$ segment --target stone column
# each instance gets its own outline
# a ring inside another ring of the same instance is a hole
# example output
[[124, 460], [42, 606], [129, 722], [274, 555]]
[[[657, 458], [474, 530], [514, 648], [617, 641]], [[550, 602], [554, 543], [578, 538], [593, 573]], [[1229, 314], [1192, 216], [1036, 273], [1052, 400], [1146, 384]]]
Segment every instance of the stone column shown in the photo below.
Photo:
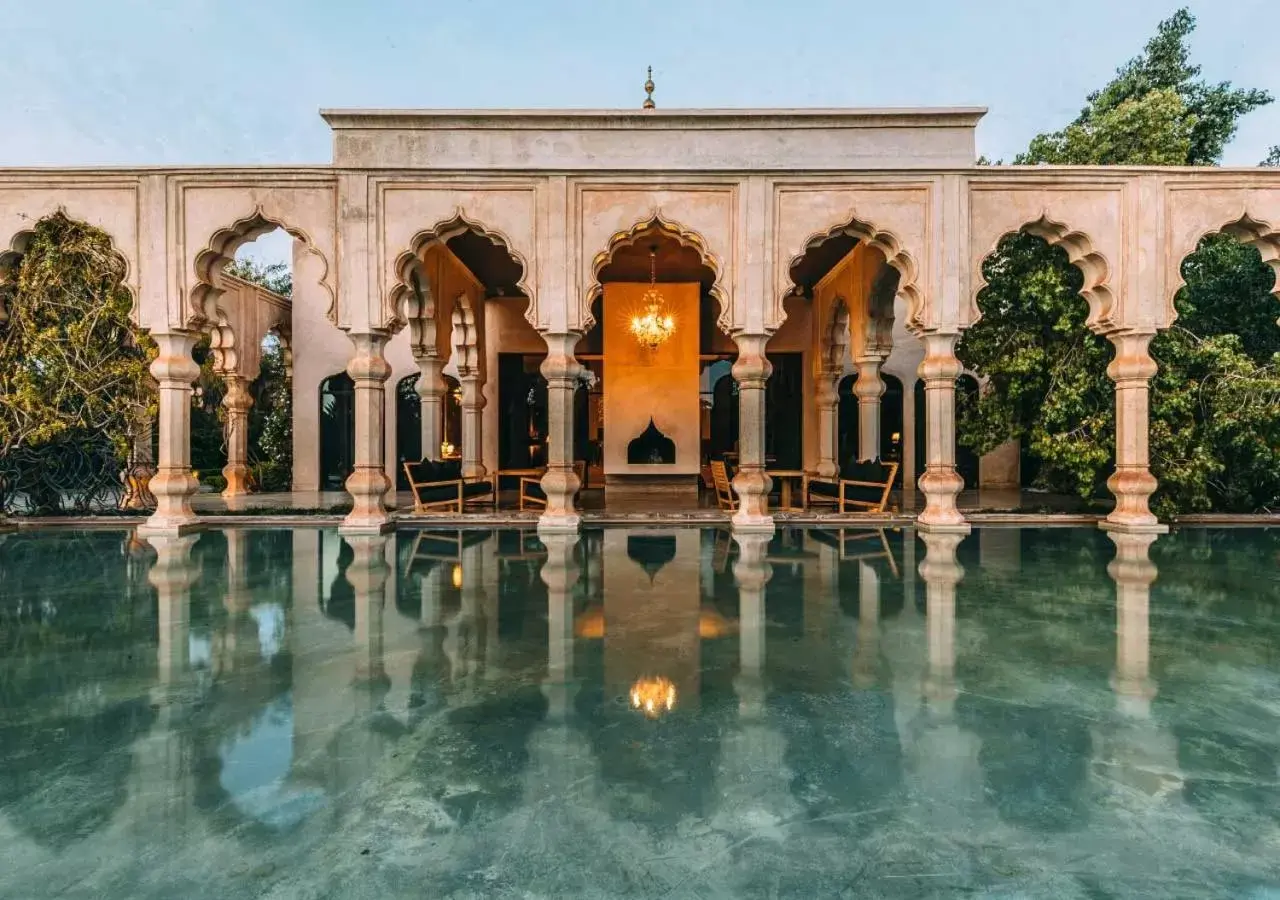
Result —
[[956, 497], [963, 487], [963, 480], [955, 469], [955, 383], [963, 368], [954, 353], [959, 334], [930, 332], [922, 335], [927, 354], [919, 366], [918, 373], [925, 383], [926, 401], [926, 469], [918, 484], [926, 498], [926, 506], [917, 519], [918, 529], [938, 531], [949, 530], [964, 534], [969, 532], [969, 525], [956, 507]]
[[[916, 421], [915, 382], [908, 378], [903, 378], [902, 413], [902, 488], [905, 495], [915, 496], [917, 463], [916, 456]], [[913, 504], [903, 503], [904, 509], [912, 508]]]
[[581, 521], [575, 506], [575, 496], [581, 484], [573, 468], [575, 396], [582, 367], [574, 357], [574, 347], [581, 336], [575, 332], [544, 334], [549, 353], [541, 366], [541, 373], [548, 383], [548, 466], [541, 483], [548, 502], [538, 524], [539, 534], [562, 533], [576, 533]]
[[765, 604], [766, 587], [772, 573], [771, 565], [767, 561], [767, 552], [770, 539], [768, 534], [747, 533], [734, 535], [740, 551], [733, 570], [739, 594], [740, 672], [733, 684], [739, 699], [739, 717], [751, 720], [759, 718], [764, 712], [765, 691], [764, 682], [766, 609]]
[[478, 372], [458, 377], [461, 393], [462, 440], [461, 442], [462, 470], [464, 477], [482, 477], [487, 473], [483, 462], [482, 427], [482, 413], [486, 403], [483, 391], [483, 381]]
[[775, 526], [768, 510], [768, 496], [772, 483], [765, 470], [765, 387], [773, 368], [765, 355], [765, 347], [771, 335], [738, 333], [735, 338], [739, 353], [731, 371], [738, 385], [740, 409], [739, 468], [733, 480], [733, 487], [738, 499], [738, 509], [732, 517], [733, 529], [738, 532], [756, 532], [772, 534]]
[[[150, 483], [155, 474], [155, 465], [153, 447], [154, 423], [145, 407], [138, 411], [135, 417], [134, 431], [131, 437], [131, 446], [128, 467], [124, 474], [125, 488], [120, 508], [134, 510], [151, 509], [155, 504], [155, 499], [150, 490]], [[0, 511], [0, 522], [3, 522], [3, 511]]]
[[815, 472], [819, 476], [825, 478], [834, 478], [840, 469], [838, 416], [839, 400], [838, 387], [842, 375], [841, 371], [822, 368], [814, 376], [815, 394], [814, 402], [817, 413], [818, 461]]
[[885, 391], [885, 384], [881, 376], [882, 355], [868, 354], [856, 359], [857, 375], [853, 390], [858, 400], [859, 430], [858, 460], [877, 460], [881, 454], [880, 415], [881, 398]]
[[386, 559], [387, 537], [376, 535], [355, 535], [344, 538], [353, 550], [353, 560], [344, 574], [354, 591], [355, 619], [354, 639], [356, 646], [355, 678], [359, 683], [376, 686], [385, 686], [388, 680], [385, 670], [383, 648], [383, 614], [389, 569]]
[[1117, 696], [1117, 706], [1124, 712], [1143, 719], [1149, 715], [1151, 701], [1155, 695], [1155, 685], [1149, 674], [1149, 630], [1148, 619], [1150, 587], [1157, 577], [1156, 566], [1149, 560], [1149, 548], [1158, 536], [1153, 533], [1134, 534], [1114, 531], [1109, 534], [1116, 545], [1116, 556], [1107, 568], [1116, 585], [1116, 668], [1112, 680], [1112, 686]]
[[249, 415], [253, 400], [248, 390], [248, 381], [244, 377], [234, 374], [225, 375], [226, 391], [222, 403], [225, 410], [224, 430], [227, 450], [227, 462], [222, 471], [226, 484], [222, 497], [229, 499], [250, 494], [248, 461]]
[[548, 719], [559, 722], [571, 717], [577, 685], [574, 675], [574, 606], [573, 593], [581, 573], [575, 554], [578, 537], [577, 533], [552, 533], [540, 538], [547, 548], [547, 555], [540, 572], [540, 577], [547, 588], [549, 633], [547, 673], [541, 689], [548, 700]]
[[415, 357], [421, 373], [415, 388], [420, 399], [421, 427], [421, 451], [424, 458], [437, 459], [441, 458], [441, 445], [443, 441], [444, 398], [447, 388], [442, 376], [442, 371], [445, 364], [437, 355]]
[[1148, 333], [1109, 335], [1117, 354], [1106, 370], [1115, 383], [1116, 411], [1116, 471], [1108, 480], [1108, 486], [1116, 498], [1116, 506], [1103, 524], [1104, 529], [1134, 532], [1162, 533], [1168, 530], [1150, 511], [1149, 498], [1158, 485], [1149, 468], [1148, 441], [1149, 381], [1158, 369], [1148, 350], [1153, 335]]
[[923, 532], [919, 535], [926, 545], [926, 554], [918, 569], [920, 575], [926, 582], [928, 650], [929, 662], [923, 693], [932, 711], [944, 717], [951, 716], [957, 694], [954, 674], [955, 664], [955, 599], [956, 587], [965, 572], [956, 560], [956, 551], [964, 535], [953, 532]]
[[189, 332], [172, 332], [152, 335], [158, 346], [158, 355], [149, 368], [159, 385], [159, 459], [156, 473], [149, 485], [156, 500], [156, 510], [139, 529], [140, 536], [176, 536], [198, 528], [198, 520], [192, 509], [191, 498], [198, 486], [190, 465], [190, 438], [192, 386], [199, 374], [199, 368], [191, 355], [199, 335]]
[[353, 500], [353, 508], [341, 525], [340, 531], [345, 534], [380, 534], [389, 529], [391, 523], [383, 501], [392, 484], [384, 472], [385, 440], [384, 426], [385, 410], [385, 384], [392, 371], [383, 354], [388, 338], [385, 332], [349, 334], [356, 351], [346, 369], [354, 384], [355, 428], [354, 468], [345, 485]]

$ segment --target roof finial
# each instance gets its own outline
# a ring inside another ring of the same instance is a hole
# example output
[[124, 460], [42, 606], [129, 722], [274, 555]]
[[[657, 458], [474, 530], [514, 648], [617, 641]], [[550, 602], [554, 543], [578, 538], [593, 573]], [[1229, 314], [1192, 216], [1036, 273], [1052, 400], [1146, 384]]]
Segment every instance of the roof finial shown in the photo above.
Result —
[[643, 103], [643, 109], [650, 110], [655, 109], [656, 106], [652, 96], [655, 89], [655, 85], [652, 79], [652, 66], [648, 66], [648, 70], [647, 79], [644, 86], [646, 93], [646, 98]]

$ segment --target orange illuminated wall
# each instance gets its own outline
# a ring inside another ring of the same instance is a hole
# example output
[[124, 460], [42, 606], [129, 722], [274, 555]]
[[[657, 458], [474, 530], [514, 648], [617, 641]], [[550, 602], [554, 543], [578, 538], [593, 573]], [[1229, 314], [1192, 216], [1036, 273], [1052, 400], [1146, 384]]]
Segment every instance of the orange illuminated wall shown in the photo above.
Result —
[[[675, 317], [676, 327], [673, 336], [653, 351], [641, 347], [629, 331], [630, 318], [640, 310], [641, 300], [649, 284], [611, 283], [605, 285], [602, 315], [603, 340], [604, 466], [605, 475], [696, 475], [699, 471], [700, 449], [699, 384], [699, 325], [700, 287], [697, 283], [660, 285], [669, 312]], [[675, 465], [628, 465], [626, 446], [646, 428], [651, 416], [659, 430], [676, 443]]]

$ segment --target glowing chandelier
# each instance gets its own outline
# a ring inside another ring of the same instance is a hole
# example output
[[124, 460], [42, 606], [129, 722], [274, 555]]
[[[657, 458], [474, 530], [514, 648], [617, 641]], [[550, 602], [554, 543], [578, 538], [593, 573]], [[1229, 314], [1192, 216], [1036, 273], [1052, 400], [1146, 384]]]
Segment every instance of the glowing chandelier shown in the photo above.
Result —
[[673, 317], [666, 309], [665, 299], [656, 286], [656, 246], [650, 248], [650, 284], [641, 301], [642, 313], [633, 316], [630, 323], [630, 330], [639, 344], [649, 350], [654, 350], [667, 341], [675, 331], [675, 322]]

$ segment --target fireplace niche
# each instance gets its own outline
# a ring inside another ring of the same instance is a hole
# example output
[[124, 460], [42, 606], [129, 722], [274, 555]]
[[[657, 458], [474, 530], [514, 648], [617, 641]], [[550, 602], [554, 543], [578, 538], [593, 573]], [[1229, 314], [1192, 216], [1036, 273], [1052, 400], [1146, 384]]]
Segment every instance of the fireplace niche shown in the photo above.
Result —
[[627, 464], [632, 465], [673, 465], [676, 461], [676, 449], [674, 441], [657, 428], [653, 418], [651, 417], [646, 428], [627, 445]]

